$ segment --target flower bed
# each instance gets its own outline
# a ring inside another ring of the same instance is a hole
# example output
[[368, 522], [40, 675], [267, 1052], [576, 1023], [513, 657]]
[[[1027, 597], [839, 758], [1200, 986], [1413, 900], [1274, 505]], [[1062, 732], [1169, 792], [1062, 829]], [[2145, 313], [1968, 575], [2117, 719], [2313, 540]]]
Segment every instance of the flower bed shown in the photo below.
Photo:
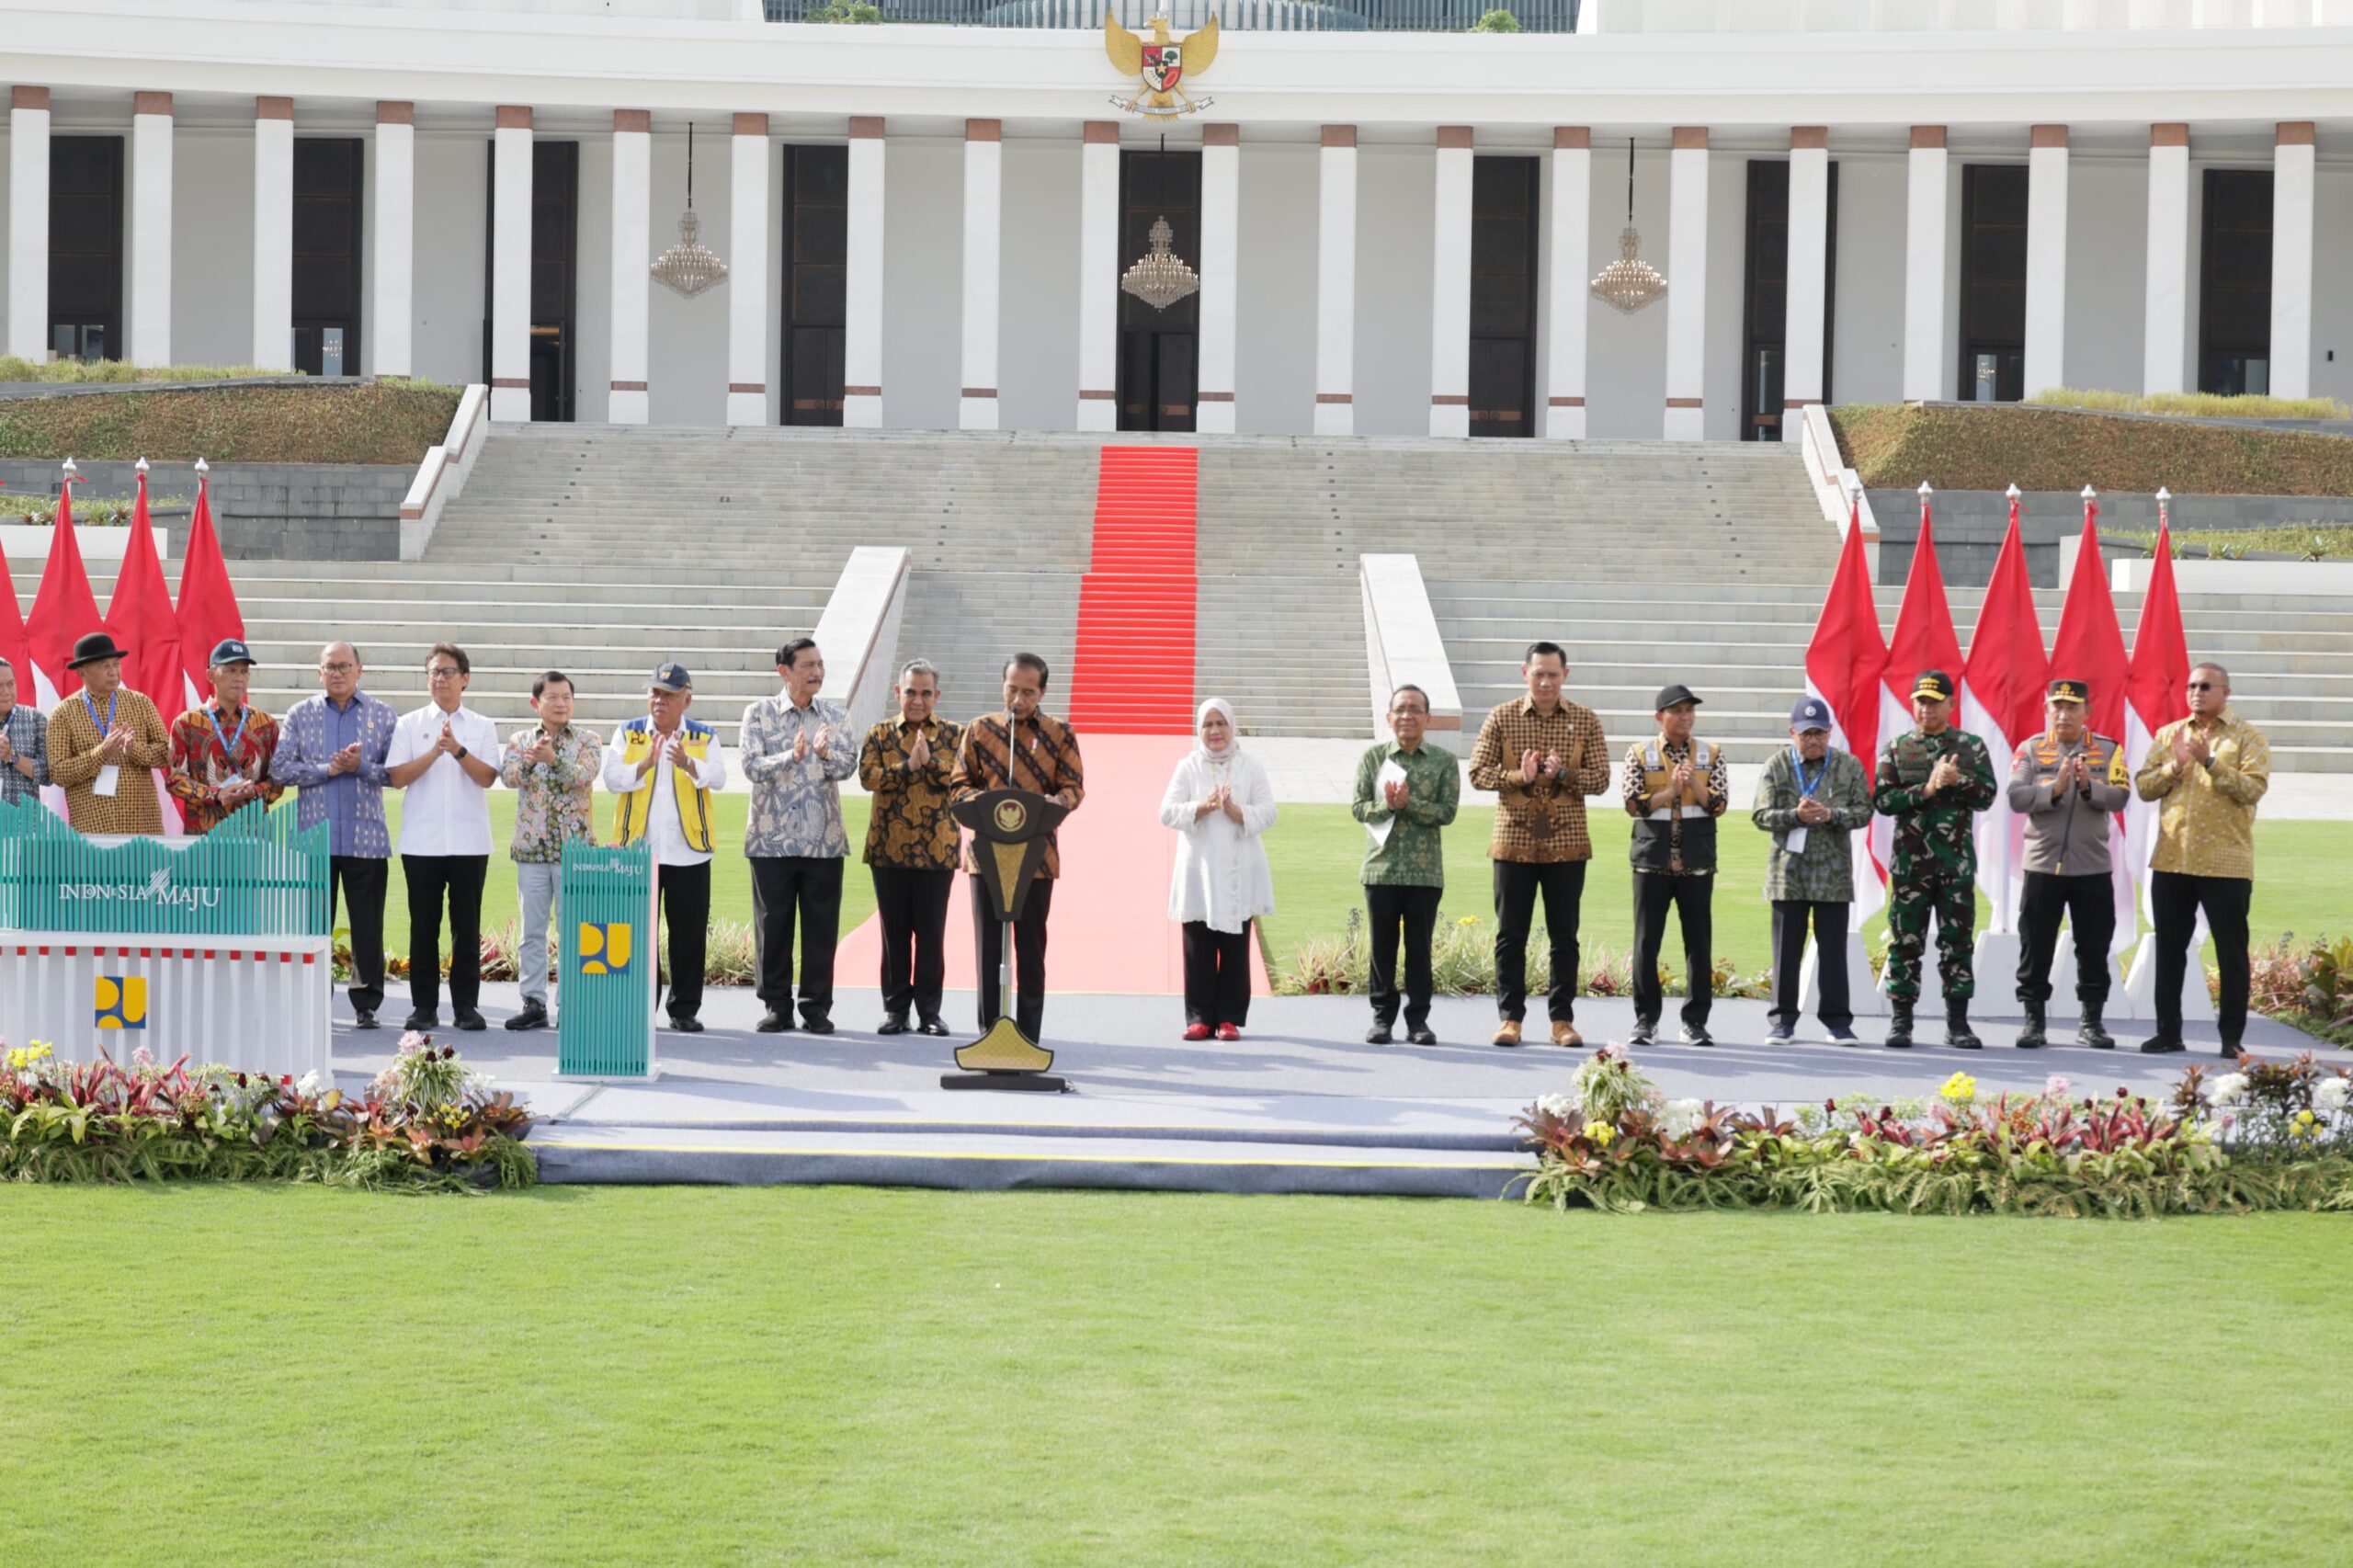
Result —
[[1540, 1162], [1525, 1188], [1527, 1200], [1616, 1211], [1734, 1208], [1951, 1214], [1980, 1212], [2119, 1218], [2288, 1209], [2353, 1211], [2353, 1075], [2303, 1056], [2290, 1063], [2242, 1059], [2238, 1072], [2216, 1075], [2194, 1066], [2165, 1102], [2128, 1094], [2080, 1097], [2056, 1074], [2041, 1094], [1979, 1102], [1973, 1079], [1956, 1072], [1933, 1101], [1893, 1103], [1853, 1096], [1828, 1099], [1785, 1118], [1771, 1108], [1751, 1113], [1695, 1100], [1667, 1101], [1624, 1054], [1604, 1049], [1580, 1065], [1570, 1094], [1543, 1096], [1518, 1119]]
[[157, 1065], [142, 1047], [125, 1066], [105, 1057], [81, 1064], [62, 1062], [40, 1041], [6, 1052], [0, 1083], [0, 1178], [23, 1181], [235, 1179], [304, 1181], [377, 1189], [459, 1190], [532, 1185], [536, 1162], [523, 1143], [531, 1118], [426, 1034], [404, 1035], [393, 1062], [355, 1099], [312, 1074], [274, 1078], [216, 1066]]

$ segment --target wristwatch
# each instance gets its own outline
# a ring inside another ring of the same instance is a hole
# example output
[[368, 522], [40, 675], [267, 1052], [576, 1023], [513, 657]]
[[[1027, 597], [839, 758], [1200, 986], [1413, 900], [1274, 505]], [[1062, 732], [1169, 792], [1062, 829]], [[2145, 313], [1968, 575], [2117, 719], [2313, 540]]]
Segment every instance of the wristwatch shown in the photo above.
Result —
[[468, 748], [461, 744], [453, 755], [457, 760], [463, 761], [470, 754]]

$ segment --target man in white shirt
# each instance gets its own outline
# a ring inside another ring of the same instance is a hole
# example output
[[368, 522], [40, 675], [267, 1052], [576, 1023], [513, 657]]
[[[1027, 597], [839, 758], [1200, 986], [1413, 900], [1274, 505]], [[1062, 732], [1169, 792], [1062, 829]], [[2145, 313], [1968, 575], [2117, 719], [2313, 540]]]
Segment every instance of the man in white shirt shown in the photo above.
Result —
[[446, 895], [451, 951], [449, 989], [456, 1028], [472, 1032], [486, 1027], [479, 1009], [482, 899], [492, 843], [486, 792], [497, 779], [498, 736], [494, 722], [461, 704], [471, 676], [468, 656], [452, 643], [439, 642], [429, 651], [426, 668], [431, 701], [401, 718], [395, 726], [386, 757], [386, 783], [404, 791], [398, 846], [410, 914], [412, 1011], [404, 1028], [427, 1031], [438, 1027], [440, 929]]
[[657, 667], [648, 686], [648, 716], [625, 722], [607, 748], [600, 780], [616, 800], [614, 843], [624, 846], [643, 838], [650, 842], [656, 868], [657, 892], [667, 928], [667, 965], [671, 978], [666, 1002], [672, 1029], [681, 1032], [702, 1032], [699, 1013], [705, 978], [714, 820], [712, 794], [726, 788], [727, 770], [713, 728], [686, 717], [692, 699], [690, 677], [683, 666], [673, 662]]

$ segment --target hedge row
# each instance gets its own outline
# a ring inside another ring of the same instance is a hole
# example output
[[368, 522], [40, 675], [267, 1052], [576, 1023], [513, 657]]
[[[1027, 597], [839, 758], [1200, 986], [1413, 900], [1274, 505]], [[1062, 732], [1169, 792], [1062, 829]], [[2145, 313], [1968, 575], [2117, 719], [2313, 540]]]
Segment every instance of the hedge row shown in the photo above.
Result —
[[248, 387], [169, 392], [127, 389], [121, 392], [0, 401], [0, 458], [178, 461], [283, 462], [414, 466], [446, 433], [462, 392], [458, 388], [382, 381], [374, 385]]
[[2353, 496], [2353, 437], [2102, 416], [2013, 404], [1976, 407], [1894, 404], [1836, 406], [1830, 414], [1846, 460], [1870, 488], [1913, 489], [1924, 481], [1940, 489], [2000, 491], [2014, 483], [2025, 491], [2075, 491], [2088, 483], [2098, 491], [2149, 494], [2163, 486], [2181, 494]]

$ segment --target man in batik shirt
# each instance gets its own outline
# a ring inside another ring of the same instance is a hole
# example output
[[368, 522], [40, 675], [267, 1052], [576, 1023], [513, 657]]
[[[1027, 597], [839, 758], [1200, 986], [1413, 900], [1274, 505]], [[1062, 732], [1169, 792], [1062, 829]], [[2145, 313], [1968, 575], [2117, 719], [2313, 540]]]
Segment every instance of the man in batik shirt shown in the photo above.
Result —
[[214, 696], [201, 706], [183, 712], [172, 724], [169, 790], [180, 806], [186, 834], [204, 835], [233, 812], [256, 800], [274, 804], [284, 790], [269, 773], [279, 731], [273, 718], [246, 702], [254, 660], [244, 642], [227, 638], [212, 648], [209, 663]]

